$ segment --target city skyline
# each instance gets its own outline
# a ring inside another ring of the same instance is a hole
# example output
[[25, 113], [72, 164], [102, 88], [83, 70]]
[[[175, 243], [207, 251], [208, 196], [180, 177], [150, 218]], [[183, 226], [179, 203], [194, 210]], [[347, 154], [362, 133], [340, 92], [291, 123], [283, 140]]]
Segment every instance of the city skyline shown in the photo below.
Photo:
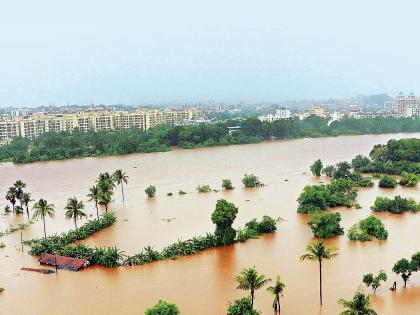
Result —
[[274, 102], [305, 99], [347, 98], [355, 95], [387, 93], [394, 97], [401, 90], [419, 95], [420, 78], [416, 75], [420, 66], [418, 43], [412, 40], [416, 37], [416, 14], [420, 5], [412, 1], [402, 1], [395, 5], [374, 0], [367, 3], [360, 0], [345, 4], [332, 1], [311, 2], [307, 1], [257, 3], [246, 1], [199, 3], [183, 0], [176, 3], [157, 1], [152, 3], [124, 1], [115, 7], [96, 0], [86, 3], [80, 1], [64, 4], [47, 1], [25, 4], [25, 11], [16, 2], [4, 4], [0, 17], [1, 52], [0, 106], [37, 106], [51, 104], [155, 104], [167, 102], [196, 102], [210, 100], [218, 102]]

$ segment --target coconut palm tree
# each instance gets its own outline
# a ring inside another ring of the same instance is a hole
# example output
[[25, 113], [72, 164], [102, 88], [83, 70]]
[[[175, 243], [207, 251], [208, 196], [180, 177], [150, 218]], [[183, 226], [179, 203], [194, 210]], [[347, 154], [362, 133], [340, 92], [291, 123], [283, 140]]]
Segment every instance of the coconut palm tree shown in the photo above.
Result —
[[280, 276], [276, 276], [276, 281], [274, 285], [267, 288], [267, 292], [268, 291], [274, 295], [273, 307], [275, 312], [279, 311], [279, 313], [281, 309], [280, 300], [280, 295], [282, 295], [282, 293], [285, 287], [285, 285], [281, 280]]
[[21, 206], [23, 206], [23, 202], [21, 198], [22, 198], [23, 192], [23, 188], [27, 187], [26, 186], [26, 184], [20, 180], [18, 180], [14, 183], [13, 187], [14, 186], [16, 190], [16, 199], [20, 201]]
[[370, 301], [369, 303], [370, 295], [366, 294], [359, 290], [356, 293], [352, 300], [347, 301], [343, 299], [339, 299], [338, 303], [342, 305], [347, 309], [342, 312], [339, 314], [341, 315], [377, 315], [377, 312], [370, 308]]
[[255, 265], [254, 267], [244, 268], [240, 273], [235, 279], [238, 284], [237, 289], [245, 290], [249, 290], [251, 295], [251, 306], [253, 309], [255, 290], [262, 288], [266, 284], [272, 280], [265, 277], [265, 275], [259, 275], [255, 268]]
[[319, 265], [319, 280], [320, 284], [319, 288], [320, 298], [320, 303], [322, 307], [322, 263], [325, 258], [327, 260], [334, 257], [339, 254], [337, 253], [338, 249], [334, 247], [325, 246], [323, 241], [319, 242], [313, 242], [307, 245], [306, 249], [306, 253], [300, 257], [300, 261], [309, 260], [314, 261], [318, 261]]
[[15, 209], [16, 199], [17, 192], [15, 187], [13, 186], [9, 188], [6, 194], [5, 199], [9, 201], [12, 205], [12, 209], [13, 213], [15, 213]]
[[40, 200], [35, 203], [33, 207], [35, 210], [33, 214], [33, 219], [36, 220], [40, 218], [42, 219], [44, 228], [44, 236], [46, 239], [46, 231], [45, 220], [46, 216], [48, 216], [53, 219], [55, 213], [54, 206], [53, 204], [48, 204], [47, 200], [41, 198]]
[[95, 205], [97, 214], [97, 218], [99, 221], [99, 215], [98, 204], [100, 196], [99, 190], [97, 185], [96, 185], [89, 188], [89, 194], [86, 196], [89, 197], [89, 201], [95, 201]]
[[115, 184], [111, 175], [108, 172], [99, 174], [97, 181], [97, 185], [99, 192], [99, 204], [101, 204], [105, 205], [106, 211], [107, 213], [108, 208], [108, 204], [111, 202], [113, 194], [113, 190], [115, 186]]
[[25, 191], [22, 195], [21, 199], [20, 199], [23, 203], [25, 205], [28, 219], [28, 221], [30, 217], [29, 214], [29, 207], [28, 207], [30, 202], [34, 201], [35, 200], [31, 199], [31, 194], [29, 193], [25, 193]]
[[84, 207], [83, 201], [78, 201], [76, 197], [73, 197], [68, 199], [65, 207], [66, 213], [65, 212], [66, 219], [74, 219], [74, 223], [77, 231], [77, 219], [80, 219], [87, 216], [82, 210]]
[[115, 181], [118, 185], [121, 185], [121, 188], [123, 200], [124, 203], [124, 187], [123, 189], [124, 183], [127, 184], [128, 184], [128, 175], [120, 169], [119, 169], [114, 172], [113, 177]]

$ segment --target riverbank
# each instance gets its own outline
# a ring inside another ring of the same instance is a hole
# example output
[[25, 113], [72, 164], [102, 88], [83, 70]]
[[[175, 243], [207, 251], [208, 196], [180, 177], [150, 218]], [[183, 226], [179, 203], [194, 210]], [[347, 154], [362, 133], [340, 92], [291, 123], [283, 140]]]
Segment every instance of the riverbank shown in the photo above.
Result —
[[[9, 144], [0, 147], [0, 161], [18, 163], [27, 163], [39, 161], [61, 160], [73, 158], [107, 156], [137, 153], [166, 152], [175, 147], [186, 149], [256, 143], [271, 139], [290, 139], [313, 138], [346, 135], [377, 134], [405, 132], [420, 132], [420, 118], [380, 118], [358, 119], [346, 119], [328, 124], [326, 120], [318, 117], [310, 117], [302, 121], [298, 119], [280, 120], [270, 123], [262, 122], [255, 118], [250, 118], [238, 121], [228, 121], [219, 123], [181, 126], [158, 126], [145, 131], [134, 129], [119, 131], [80, 132], [76, 131], [72, 133], [64, 132], [59, 133], [49, 132], [42, 134], [33, 141], [23, 138], [16, 138]], [[230, 134], [228, 127], [234, 125], [240, 125], [241, 129]]]

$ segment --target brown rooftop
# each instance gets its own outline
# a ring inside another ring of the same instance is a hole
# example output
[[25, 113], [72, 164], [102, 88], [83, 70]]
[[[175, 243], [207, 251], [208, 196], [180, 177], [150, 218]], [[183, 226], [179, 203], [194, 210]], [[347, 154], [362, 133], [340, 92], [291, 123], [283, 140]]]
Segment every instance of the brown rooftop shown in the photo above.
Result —
[[73, 271], [77, 271], [86, 267], [89, 266], [90, 262], [88, 260], [84, 259], [74, 258], [63, 256], [49, 254], [45, 254], [39, 259], [39, 263], [54, 266], [58, 265], [57, 266], [57, 268]]

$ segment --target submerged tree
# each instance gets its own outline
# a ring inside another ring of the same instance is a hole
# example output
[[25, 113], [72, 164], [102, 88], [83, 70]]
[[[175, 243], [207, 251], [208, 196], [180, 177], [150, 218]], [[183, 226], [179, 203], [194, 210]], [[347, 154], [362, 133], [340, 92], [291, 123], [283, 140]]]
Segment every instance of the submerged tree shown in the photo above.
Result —
[[217, 201], [215, 209], [211, 216], [212, 221], [216, 226], [215, 234], [221, 244], [226, 245], [233, 243], [235, 239], [236, 234], [236, 230], [231, 227], [235, 219], [238, 212], [238, 208], [232, 203], [228, 202], [223, 199]]
[[100, 192], [97, 185], [95, 185], [89, 188], [89, 193], [87, 196], [89, 199], [89, 201], [94, 201], [95, 203], [96, 210], [97, 216], [98, 221], [99, 219], [99, 214], [98, 203], [100, 199]]
[[123, 199], [123, 203], [125, 201], [124, 192], [124, 183], [127, 184], [128, 184], [128, 175], [120, 169], [119, 169], [114, 172], [113, 177], [115, 181], [118, 185], [121, 185], [121, 190]]
[[158, 303], [151, 307], [146, 309], [144, 314], [147, 315], [178, 315], [181, 313], [176, 305], [176, 304], [168, 302], [163, 300], [159, 300]]
[[375, 276], [371, 273], [367, 274], [363, 276], [363, 283], [367, 286], [365, 287], [369, 287], [371, 286], [374, 291], [375, 294], [378, 287], [379, 288], [381, 284], [381, 282], [385, 282], [387, 279], [387, 275], [384, 270], [380, 270], [377, 276]]
[[398, 261], [397, 261], [393, 267], [392, 271], [397, 274], [401, 274], [401, 276], [404, 282], [404, 287], [406, 287], [407, 282], [409, 279], [412, 273], [412, 269], [410, 263], [407, 259], [403, 258]]
[[273, 308], [275, 312], [279, 311], [280, 312], [281, 311], [280, 296], [282, 296], [283, 291], [285, 287], [285, 285], [281, 280], [280, 276], [276, 276], [276, 281], [274, 285], [267, 288], [267, 291], [274, 295]]
[[344, 311], [339, 314], [341, 315], [375, 315], [377, 314], [374, 310], [370, 308], [370, 300], [369, 302], [370, 296], [366, 294], [361, 291], [357, 291], [352, 300], [347, 301], [343, 299], [339, 299], [338, 303], [344, 306], [345, 310]]
[[33, 207], [35, 210], [33, 214], [33, 219], [37, 220], [41, 218], [43, 222], [44, 234], [45, 239], [46, 237], [46, 227], [45, 222], [46, 216], [53, 218], [55, 213], [54, 206], [53, 204], [48, 204], [47, 200], [41, 198], [40, 200], [35, 203]]
[[101, 204], [105, 205], [106, 213], [108, 210], [108, 206], [112, 199], [113, 194], [113, 190], [115, 186], [112, 176], [111, 176], [108, 172], [99, 174], [97, 181], [97, 185], [99, 192], [99, 204]]
[[261, 288], [268, 283], [271, 279], [266, 278], [265, 275], [260, 275], [257, 271], [255, 267], [244, 268], [240, 273], [235, 279], [238, 284], [237, 289], [248, 291], [250, 291], [251, 301], [251, 307], [253, 310], [255, 291]]
[[84, 206], [83, 201], [78, 201], [76, 197], [72, 197], [67, 200], [67, 203], [65, 207], [66, 213], [65, 212], [66, 219], [73, 219], [74, 221], [75, 227], [77, 231], [77, 225], [77, 219], [82, 219], [80, 218], [86, 217], [86, 213], [83, 212]]
[[252, 308], [251, 302], [251, 298], [247, 296], [236, 300], [235, 299], [234, 303], [229, 304], [227, 311], [227, 315], [259, 315], [260, 313]]
[[22, 195], [21, 200], [23, 203], [25, 205], [28, 219], [28, 221], [30, 217], [29, 212], [29, 203], [35, 200], [31, 199], [31, 194], [29, 193], [24, 192]]
[[307, 245], [306, 249], [306, 253], [300, 257], [300, 261], [309, 260], [314, 261], [318, 261], [319, 265], [319, 284], [320, 303], [322, 307], [322, 264], [323, 260], [327, 260], [332, 258], [338, 255], [337, 248], [325, 246], [323, 241], [319, 242], [314, 242]]
[[310, 167], [310, 169], [313, 175], [316, 176], [321, 176], [321, 172], [323, 167], [322, 161], [319, 159], [318, 158]]
[[149, 185], [145, 190], [146, 195], [150, 198], [155, 196], [156, 194], [156, 187], [153, 185]]
[[13, 186], [9, 188], [6, 194], [5, 199], [11, 203], [12, 205], [12, 210], [14, 214], [15, 212], [15, 207], [17, 196], [16, 198], [17, 193], [16, 188]]
[[231, 180], [229, 179], [223, 179], [222, 182], [222, 188], [226, 190], [230, 190], [234, 189], [234, 187]]

